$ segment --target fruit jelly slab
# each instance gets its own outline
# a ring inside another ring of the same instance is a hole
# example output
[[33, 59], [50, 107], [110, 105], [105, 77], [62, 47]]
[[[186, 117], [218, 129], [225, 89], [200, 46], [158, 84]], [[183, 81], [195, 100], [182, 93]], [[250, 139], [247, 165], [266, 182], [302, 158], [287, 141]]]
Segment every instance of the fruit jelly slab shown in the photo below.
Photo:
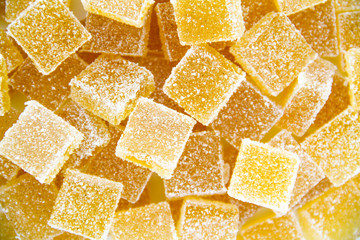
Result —
[[353, 48], [355, 49], [351, 49], [345, 54], [346, 62], [346, 66], [347, 72], [349, 76], [349, 86], [350, 102], [353, 108], [357, 110], [360, 110], [360, 102], [359, 104], [360, 98], [360, 48]]
[[215, 119], [222, 107], [224, 107], [229, 99], [236, 89], [245, 78], [245, 73], [238, 67], [212, 48], [206, 45], [192, 46], [185, 56], [172, 71], [163, 88], [164, 92], [189, 114], [201, 123], [205, 125], [209, 124]]
[[258, 1], [250, 0], [241, 0], [242, 9], [243, 13], [243, 17], [246, 30], [248, 30], [262, 18], [267, 14], [271, 12], [276, 12], [277, 10], [274, 0], [256, 0]]
[[8, 82], [8, 73], [6, 64], [6, 60], [2, 54], [0, 52], [0, 116], [4, 116], [10, 109], [10, 100]]
[[90, 34], [81, 24], [69, 9], [58, 0], [38, 0], [19, 15], [20, 16], [7, 27], [7, 33], [16, 40], [16, 41], [28, 55], [32, 60], [34, 64], [40, 72], [46, 75], [52, 72], [66, 59], [75, 52], [87, 41], [91, 38]]
[[300, 33], [286, 16], [282, 13], [269, 13], [258, 22], [249, 30], [230, 48], [230, 52], [234, 55], [236, 60], [253, 79], [262, 91], [266, 94], [276, 96], [294, 81], [303, 69], [317, 57], [316, 53], [306, 41]]
[[1, 27], [0, 30], [0, 54], [2, 54], [6, 60], [6, 62], [8, 73], [12, 72], [15, 69], [22, 63], [24, 59], [23, 58], [19, 50], [12, 40], [5, 32]]
[[51, 183], [72, 152], [79, 146], [83, 138], [83, 134], [64, 120], [34, 100], [25, 103], [26, 107], [15, 124], [5, 133], [5, 136], [0, 143], [0, 154], [32, 175], [41, 183]]
[[[196, 122], [195, 120], [183, 114], [179, 113], [160, 104], [158, 104], [149, 99], [144, 98], [140, 98], [134, 110], [131, 114], [125, 130], [118, 143], [116, 150], [116, 156], [134, 163], [140, 166], [146, 167], [159, 174], [161, 178], [169, 179], [176, 167], [180, 157], [184, 150], [185, 145]], [[150, 142], [148, 139], [152, 139]]]
[[326, 1], [327, 0], [274, 0], [275, 3], [278, 10], [285, 13], [286, 15], [290, 15], [291, 14], [296, 13], [305, 9], [310, 8]]

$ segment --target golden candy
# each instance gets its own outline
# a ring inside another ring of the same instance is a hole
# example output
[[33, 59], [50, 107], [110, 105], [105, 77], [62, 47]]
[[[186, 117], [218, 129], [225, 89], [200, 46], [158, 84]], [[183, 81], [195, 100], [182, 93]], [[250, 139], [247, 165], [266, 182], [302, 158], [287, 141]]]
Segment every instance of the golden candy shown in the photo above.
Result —
[[0, 52], [0, 116], [4, 116], [6, 112], [8, 112], [10, 109], [10, 97], [8, 91], [9, 91], [8, 84], [8, 78], [7, 74], [8, 74], [7, 70], [6, 61], [2, 54]]
[[355, 49], [351, 49], [345, 54], [346, 62], [346, 68], [349, 75], [349, 87], [350, 101], [353, 108], [357, 110], [360, 110], [360, 102], [359, 104], [360, 98], [360, 48], [353, 48]]

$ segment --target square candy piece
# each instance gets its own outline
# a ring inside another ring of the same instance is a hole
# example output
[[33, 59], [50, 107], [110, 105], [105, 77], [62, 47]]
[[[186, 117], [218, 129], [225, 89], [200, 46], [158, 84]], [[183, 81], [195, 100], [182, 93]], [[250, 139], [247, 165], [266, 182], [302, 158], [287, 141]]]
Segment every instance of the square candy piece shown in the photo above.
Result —
[[328, 178], [335, 186], [339, 186], [343, 184], [351, 178], [360, 172], [360, 142], [359, 138], [360, 130], [360, 120], [359, 113], [349, 107], [331, 121], [326, 124], [304, 140], [301, 144], [302, 147], [320, 167]]
[[51, 183], [66, 161], [71, 153], [79, 146], [83, 138], [83, 134], [79, 131], [54, 113], [35, 101], [27, 101], [25, 110], [20, 116], [18, 120], [5, 134], [5, 136], [0, 143], [0, 154], [8, 159], [36, 178], [40, 183]]
[[185, 240], [212, 240], [235, 239], [238, 231], [238, 226], [239, 212], [237, 207], [232, 204], [227, 204], [220, 202], [193, 198], [189, 198], [184, 200], [181, 210], [180, 217], [177, 228], [180, 239]]
[[302, 69], [315, 59], [317, 55], [307, 43], [300, 33], [286, 16], [281, 13], [269, 13], [256, 24], [251, 29], [245, 33], [243, 37], [232, 46], [230, 50], [235, 57], [236, 61], [252, 76], [253, 80], [257, 83], [261, 90], [267, 94], [275, 96], [284, 90], [298, 76]]
[[219, 133], [206, 131], [191, 134], [187, 142], [183, 153], [171, 179], [164, 181], [166, 198], [179, 198], [187, 196], [195, 195], [199, 196], [204, 195], [222, 194], [226, 192], [223, 169], [224, 165], [222, 157], [222, 147]]
[[273, 0], [255, 0], [257, 1], [251, 0], [241, 0], [244, 22], [246, 30], [248, 30], [262, 18], [267, 14], [271, 12], [275, 12], [277, 11], [276, 6]]
[[187, 52], [185, 56], [173, 70], [170, 76], [166, 81], [163, 90], [167, 95], [181, 106], [188, 113], [202, 124], [207, 125], [211, 123], [217, 116], [222, 107], [224, 107], [229, 99], [236, 89], [245, 78], [245, 73], [238, 67], [212, 48], [206, 45], [194, 46]]
[[346, 66], [347, 72], [349, 75], [349, 86], [350, 102], [354, 109], [359, 110], [360, 110], [360, 48], [354, 48], [345, 53], [346, 62]]
[[194, 45], [203, 43], [225, 41], [231, 41], [240, 38], [244, 31], [245, 30], [242, 16], [241, 1], [233, 0], [206, 1], [200, 0], [171, 0], [174, 9], [179, 38], [182, 45]]
[[111, 235], [114, 240], [121, 240], [125, 239], [138, 240], [178, 240], [173, 219], [171, 214], [170, 205], [166, 202], [159, 202], [161, 203], [147, 205], [147, 206], [136, 208], [132, 208], [128, 210], [124, 211], [120, 211], [115, 214], [115, 218], [111, 230]]
[[290, 15], [291, 14], [296, 13], [305, 9], [310, 8], [318, 4], [323, 3], [327, 0], [274, 0], [278, 10], [285, 13], [286, 15]]
[[116, 150], [116, 156], [132, 162], [136, 164], [147, 168], [159, 174], [160, 177], [167, 179], [171, 177], [184, 150], [185, 145], [196, 122], [195, 120], [183, 114], [179, 113], [160, 104], [154, 103], [151, 99], [140, 98], [134, 110], [130, 116], [125, 130], [118, 143]]
[[129, 25], [134, 26], [138, 28], [142, 27], [144, 25], [146, 16], [148, 15], [153, 4], [155, 3], [154, 0], [130, 0], [132, 1], [126, 0], [81, 0], [85, 10], [91, 13], [98, 14]]
[[116, 55], [104, 55], [99, 57], [82, 72], [71, 81], [71, 98], [84, 108], [89, 111], [116, 126], [129, 115], [134, 108], [139, 97], [141, 96], [148, 97], [154, 89], [154, 78], [151, 72], [145, 68], [124, 59]]
[[245, 138], [249, 138], [253, 140], [261, 140], [266, 133], [272, 128], [282, 115], [283, 111], [280, 106], [271, 101], [268, 97], [264, 96], [257, 88], [247, 81], [242, 81], [237, 89], [231, 97], [225, 107], [222, 108], [217, 117], [210, 125], [213, 129], [220, 131], [221, 136], [238, 149], [241, 144], [241, 140]]
[[18, 67], [23, 61], [24, 60], [19, 50], [15, 45], [12, 40], [5, 32], [1, 27], [0, 30], [0, 52], [6, 60], [7, 69], [9, 73]]
[[294, 187], [300, 162], [299, 157], [295, 154], [279, 148], [274, 148], [266, 144], [252, 141], [248, 139], [243, 139], [228, 191], [229, 196], [242, 201], [248, 202], [269, 208], [280, 213], [284, 213], [288, 211], [289, 205]]
[[68, 169], [65, 174], [64, 182], [57, 197], [53, 212], [49, 221], [49, 225], [55, 228], [86, 237], [92, 239], [106, 239], [108, 233], [113, 220], [116, 208], [120, 198], [123, 185], [120, 183], [82, 173], [76, 170], [72, 170]]
[[4, 116], [6, 112], [8, 112], [10, 109], [10, 100], [8, 82], [8, 73], [6, 64], [6, 60], [0, 52], [0, 116]]
[[87, 41], [91, 38], [91, 36], [67, 7], [58, 0], [38, 0], [23, 12], [21, 13], [19, 17], [8, 26], [7, 30], [9, 35], [15, 39], [32, 60], [34, 64], [40, 72], [46, 75], [52, 72], [66, 59], [75, 52]]

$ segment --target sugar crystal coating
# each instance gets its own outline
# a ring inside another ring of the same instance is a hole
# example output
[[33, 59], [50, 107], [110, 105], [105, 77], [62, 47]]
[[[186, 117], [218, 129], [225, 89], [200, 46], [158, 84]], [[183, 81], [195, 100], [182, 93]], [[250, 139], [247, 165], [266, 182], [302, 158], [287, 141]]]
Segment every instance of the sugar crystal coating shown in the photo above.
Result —
[[87, 239], [83, 237], [78, 235], [73, 234], [68, 232], [64, 232], [64, 233], [60, 235], [53, 238], [53, 240], [84, 240]]
[[5, 32], [1, 27], [0, 29], [0, 52], [6, 60], [7, 69], [9, 73], [18, 67], [23, 61], [24, 60], [20, 52], [16, 46], [14, 44], [12, 40]]
[[295, 154], [279, 148], [274, 148], [268, 145], [246, 139], [243, 139], [235, 167], [228, 190], [229, 196], [242, 201], [248, 202], [272, 209], [275, 211], [282, 213], [286, 212], [288, 209], [298, 170], [299, 166], [299, 157]]
[[360, 2], [357, 0], [335, 0], [335, 4], [336, 10], [340, 12], [340, 11], [344, 11], [359, 10], [360, 8]]
[[0, 154], [8, 159], [36, 178], [40, 183], [50, 183], [55, 177], [71, 154], [80, 144], [83, 138], [83, 134], [61, 118], [37, 102], [33, 100], [26, 103], [26, 107], [15, 124], [6, 132], [4, 137], [0, 143]]
[[83, 71], [71, 81], [71, 98], [84, 108], [114, 125], [118, 125], [123, 120], [127, 117], [134, 108], [139, 97], [141, 96], [148, 97], [154, 89], [154, 82], [153, 75], [146, 68], [141, 67], [134, 63], [126, 60], [116, 55], [106, 55], [104, 54], [99, 57]]
[[8, 84], [8, 75], [6, 63], [6, 60], [0, 52], [0, 116], [4, 116], [6, 112], [8, 112], [10, 109], [10, 97], [8, 91], [9, 91]]
[[176, 233], [174, 222], [171, 214], [170, 205], [166, 202], [161, 202], [156, 204], [152, 204], [145, 206], [136, 208], [132, 208], [128, 210], [116, 212], [114, 222], [111, 229], [111, 235], [114, 240], [130, 239], [137, 240], [178, 240]]
[[288, 15], [295, 13], [296, 13], [305, 9], [310, 8], [318, 4], [325, 2], [327, 0], [274, 0], [275, 3], [278, 10]]
[[268, 13], [277, 11], [275, 3], [273, 0], [259, 0], [255, 1], [253, 0], [241, 0], [244, 22], [246, 30], [248, 30], [262, 18]]
[[92, 239], [106, 239], [110, 226], [113, 221], [114, 216], [117, 205], [120, 199], [121, 193], [123, 186], [121, 183], [115, 182], [102, 178], [82, 173], [76, 170], [68, 169], [66, 172], [64, 182], [57, 197], [54, 208], [49, 221], [49, 225], [55, 228], [86, 237]]
[[134, 110], [130, 116], [125, 130], [118, 143], [116, 150], [116, 156], [134, 163], [141, 166], [146, 167], [159, 174], [162, 178], [169, 179], [177, 165], [179, 159], [184, 150], [187, 141], [190, 135], [192, 129], [196, 121], [189, 117], [168, 108], [160, 104], [154, 103], [151, 99], [140, 98]]
[[13, 226], [11, 223], [6, 217], [5, 213], [1, 210], [0, 211], [0, 239], [5, 240], [12, 240], [16, 239], [16, 234]]
[[306, 42], [299, 32], [287, 17], [281, 13], [269, 13], [264, 17], [248, 31], [230, 49], [231, 53], [235, 56], [236, 61], [244, 68], [246, 72], [252, 76], [253, 80], [257, 83], [261, 90], [270, 95], [276, 96], [288, 86], [298, 76], [302, 69], [315, 59], [317, 55]]
[[20, 14], [20, 16], [8, 26], [7, 31], [9, 35], [15, 39], [32, 60], [34, 64], [40, 72], [46, 75], [52, 72], [66, 59], [75, 52], [87, 41], [91, 38], [91, 36], [66, 6], [62, 4], [59, 0], [38, 0], [28, 8]]
[[360, 48], [354, 48], [345, 53], [346, 63], [346, 65], [347, 71], [349, 75], [349, 88], [350, 100], [351, 104], [354, 109], [359, 110], [360, 108]]
[[188, 113], [202, 124], [207, 125], [215, 119], [222, 107], [224, 107], [231, 96], [239, 85], [245, 78], [245, 73], [238, 67], [212, 48], [206, 45], [192, 46], [185, 56], [173, 70], [171, 74], [165, 83], [163, 90], [167, 95], [181, 106]]
[[134, 203], [132, 203], [128, 201], [123, 198], [120, 199], [118, 206], [116, 211], [120, 211], [127, 210], [131, 208], [135, 208], [144, 206], [150, 204], [151, 201], [150, 196], [150, 191], [148, 187], [145, 187], [145, 188], [141, 194], [139, 199]]

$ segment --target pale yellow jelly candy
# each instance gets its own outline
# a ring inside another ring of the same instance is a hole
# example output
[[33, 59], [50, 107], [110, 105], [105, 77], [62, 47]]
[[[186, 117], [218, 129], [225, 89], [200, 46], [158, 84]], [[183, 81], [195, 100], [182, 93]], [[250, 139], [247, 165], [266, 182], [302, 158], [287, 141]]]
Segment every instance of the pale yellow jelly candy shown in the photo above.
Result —
[[26, 103], [26, 107], [15, 124], [5, 133], [5, 136], [0, 143], [0, 154], [8, 159], [36, 178], [40, 183], [51, 183], [72, 152], [79, 146], [83, 138], [83, 134], [64, 120], [37, 102], [33, 100]]
[[126, 60], [117, 55], [106, 55], [104, 54], [99, 57], [82, 72], [71, 81], [71, 98], [84, 108], [89, 111], [116, 126], [129, 115], [134, 108], [139, 97], [141, 96], [148, 97], [154, 89], [154, 78], [151, 72], [135, 63]]
[[315, 59], [317, 55], [307, 43], [300, 33], [286, 16], [281, 13], [269, 13], [264, 17], [248, 31], [244, 35], [244, 36], [231, 47], [230, 52], [234, 55], [237, 62], [252, 76], [253, 80], [257, 83], [261, 90], [270, 95], [276, 96], [286, 88], [298, 76], [302, 69]]
[[135, 240], [141, 240], [145, 239], [154, 240], [178, 240], [176, 233], [174, 222], [171, 214], [170, 205], [166, 202], [161, 202], [156, 204], [151, 204], [143, 207], [133, 208], [124, 211], [120, 211], [116, 212], [114, 222], [111, 229], [111, 235], [114, 240], [130, 239]]
[[81, 0], [85, 10], [91, 13], [101, 15], [126, 24], [140, 28], [144, 25], [146, 17], [154, 3], [154, 0], [130, 0], [132, 1], [126, 0]]
[[229, 41], [235, 40], [241, 37], [245, 29], [242, 16], [241, 1], [233, 0], [210, 1], [194, 0], [171, 0], [174, 10], [176, 22], [178, 29], [179, 38], [182, 45], [192, 45], [210, 42]]
[[319, 58], [310, 64], [299, 74], [295, 88], [290, 91], [288, 96], [286, 97], [288, 100], [284, 109], [284, 114], [277, 123], [278, 126], [291, 132], [295, 135], [301, 137], [308, 129], [315, 120], [317, 114], [325, 104], [331, 92], [333, 77], [336, 70], [336, 66], [325, 60]]
[[327, 0], [274, 0], [275, 3], [278, 10], [285, 13], [286, 15], [290, 15], [291, 14], [296, 13], [305, 9], [310, 8], [321, 3], [323, 3]]
[[120, 199], [116, 212], [117, 211], [127, 210], [131, 208], [141, 207], [150, 204], [151, 201], [149, 191], [150, 191], [146, 186], [145, 188], [141, 194], [139, 199], [134, 203], [131, 203], [123, 198]]
[[317, 165], [306, 152], [302, 149], [298, 143], [287, 130], [282, 130], [267, 143], [274, 147], [280, 148], [297, 154], [300, 160], [300, 163], [292, 196], [290, 201], [289, 208], [291, 208], [297, 204], [305, 194], [321, 181], [325, 176], [321, 169]]
[[304, 238], [301, 229], [294, 213], [291, 212], [288, 214], [280, 217], [276, 217], [272, 214], [268, 214], [256, 220], [248, 222], [244, 225], [240, 231], [242, 236], [246, 240], [270, 240], [279, 239], [304, 240]]
[[347, 71], [349, 75], [349, 85], [350, 101], [353, 108], [357, 110], [360, 110], [360, 48], [354, 48], [345, 53], [346, 63], [346, 65]]
[[9, 84], [16, 90], [22, 93], [28, 98], [39, 102], [46, 107], [53, 111], [59, 108], [68, 98], [70, 94], [70, 88], [69, 84], [72, 78], [76, 76], [86, 68], [87, 64], [75, 54], [68, 58], [53, 72], [48, 75], [44, 75], [40, 72], [37, 69], [29, 57], [23, 63], [14, 73], [9, 80]]
[[360, 190], [355, 187], [354, 182], [350, 181], [339, 187], [333, 187], [316, 199], [306, 204], [298, 210], [299, 221], [306, 239], [313, 240], [321, 239], [338, 240], [345, 240], [356, 239], [360, 231]]
[[228, 190], [229, 196], [239, 200], [255, 204], [261, 206], [266, 207], [278, 212], [283, 213], [287, 212], [296, 179], [300, 161], [298, 156], [291, 152], [278, 148], [274, 148], [268, 145], [246, 139], [243, 139], [235, 167]]
[[186, 115], [179, 113], [160, 104], [154, 103], [151, 99], [140, 98], [134, 110], [130, 116], [125, 130], [118, 143], [116, 150], [116, 156], [134, 163], [141, 166], [146, 167], [155, 172], [162, 178], [169, 179], [173, 173], [182, 154], [193, 127], [196, 121]]
[[40, 72], [46, 75], [52, 72], [67, 58], [74, 53], [87, 41], [91, 38], [90, 34], [81, 24], [67, 7], [58, 0], [38, 0], [24, 11], [20, 15], [17, 19], [10, 24], [7, 29], [9, 35], [15, 39], [32, 60], [34, 64]]
[[11, 223], [6, 217], [5, 213], [1, 210], [0, 211], [0, 239], [5, 240], [12, 240], [16, 239], [16, 234], [13, 226]]
[[230, 143], [237, 148], [239, 148], [241, 144], [241, 140], [245, 138], [249, 138], [253, 140], [261, 140], [266, 133], [272, 128], [282, 115], [283, 111], [280, 106], [273, 102], [267, 97], [262, 94], [257, 88], [247, 81], [242, 81], [237, 89], [230, 98], [226, 106], [221, 109], [217, 118], [209, 125], [214, 129], [219, 130], [222, 137], [226, 139]]
[[8, 84], [8, 73], [6, 64], [6, 60], [0, 52], [0, 116], [4, 116], [6, 112], [8, 112], [10, 109], [10, 100]]
[[246, 30], [248, 30], [262, 18], [268, 13], [272, 12], [276, 12], [277, 10], [275, 3], [273, 0], [255, 0], [257, 1], [251, 0], [241, 0], [242, 9], [243, 13], [243, 17]]
[[5, 32], [1, 27], [0, 29], [0, 52], [6, 60], [7, 69], [9, 73], [18, 67], [23, 61], [24, 60], [20, 52], [16, 46], [14, 44], [12, 40]]
[[122, 159], [115, 156], [116, 147], [119, 140], [123, 132], [121, 129], [109, 125], [109, 130], [111, 138], [109, 143], [103, 150], [92, 158], [86, 169], [86, 173], [109, 179], [113, 181], [120, 182], [124, 185], [123, 191], [121, 197], [134, 204], [138, 200], [146, 185], [152, 173], [151, 171], [145, 168], [136, 165], [131, 162]]
[[14, 228], [20, 240], [21, 239], [51, 239], [55, 236], [60, 235], [62, 232], [58, 230], [51, 228], [48, 224], [58, 191], [54, 184], [47, 185], [45, 184], [41, 184], [29, 174], [25, 174], [11, 181], [5, 185], [0, 193], [0, 203], [5, 213], [6, 217]]
[[301, 144], [302, 147], [323, 170], [325, 174], [335, 186], [339, 186], [343, 184], [352, 177], [360, 172], [360, 144], [358, 140], [358, 137], [360, 133], [360, 121], [358, 113], [350, 107], [349, 107], [331, 121], [319, 129], [313, 134], [306, 138]]
[[99, 15], [88, 13], [86, 20], [86, 29], [91, 33], [92, 37], [88, 42], [84, 44], [81, 50], [96, 53], [100, 53], [119, 54], [123, 56], [145, 56], [148, 50], [147, 46], [149, 37], [150, 25], [150, 13], [146, 15], [145, 24], [140, 28], [139, 28]]
[[301, 33], [314, 50], [321, 56], [326, 57], [335, 57], [339, 54], [337, 34], [336, 19], [334, 4], [332, 0], [327, 0], [327, 2], [320, 4], [297, 13], [289, 16], [289, 18], [295, 26]]
[[185, 240], [210, 240], [231, 239], [235, 239], [238, 231], [238, 226], [239, 212], [237, 207], [232, 204], [227, 204], [216, 201], [205, 200], [194, 198], [188, 198], [184, 200], [181, 210], [180, 217], [177, 225], [177, 229], [180, 239]]
[[64, 233], [58, 236], [53, 238], [53, 240], [84, 240], [87, 239], [83, 237], [78, 235], [73, 234], [68, 232], [64, 232]]
[[171, 74], [165, 83], [163, 90], [167, 95], [181, 106], [188, 113], [202, 124], [207, 125], [211, 123], [217, 116], [222, 107], [224, 107], [229, 99], [236, 89], [245, 78], [245, 73], [238, 67], [212, 48], [206, 45], [192, 46], [185, 56], [173, 70]]
[[360, 10], [360, 2], [357, 0], [335, 0], [335, 6], [337, 11], [345, 11]]
[[187, 142], [183, 153], [179, 161], [171, 179], [164, 180], [165, 194], [168, 199], [175, 198], [179, 198], [187, 196], [196, 195], [198, 196], [205, 195], [221, 194], [226, 193], [223, 170], [224, 164], [222, 157], [222, 149], [220, 135], [218, 132], [206, 131], [191, 134]]
[[76, 170], [68, 169], [65, 174], [64, 182], [58, 194], [52, 214], [48, 224], [54, 228], [63, 230], [92, 239], [106, 239], [108, 233], [113, 220], [116, 208], [120, 198], [123, 187], [121, 183], [112, 181], [102, 178], [82, 173]]
[[333, 186], [332, 184], [326, 176], [323, 180], [322, 180], [314, 187], [298, 202], [294, 208], [295, 209], [296, 209], [302, 206], [306, 203], [318, 197], [328, 190], [330, 188]]

